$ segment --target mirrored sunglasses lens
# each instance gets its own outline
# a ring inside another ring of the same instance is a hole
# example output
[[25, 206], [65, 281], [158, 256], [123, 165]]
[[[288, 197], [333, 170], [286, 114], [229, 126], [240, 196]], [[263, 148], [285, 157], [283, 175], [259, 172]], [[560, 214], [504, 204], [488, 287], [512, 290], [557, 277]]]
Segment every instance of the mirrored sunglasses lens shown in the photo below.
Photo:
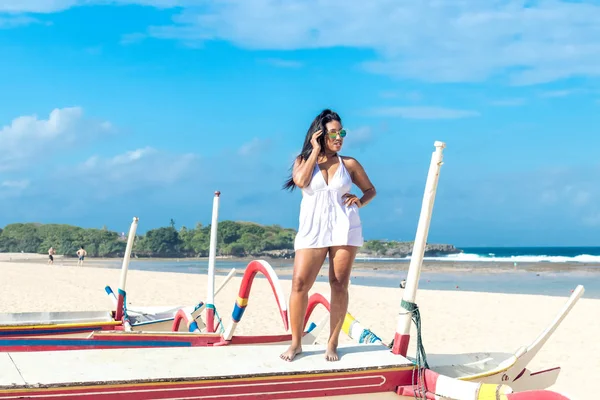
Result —
[[344, 137], [346, 136], [346, 131], [344, 130], [342, 130], [338, 132], [334, 131], [332, 132], [328, 132], [329, 137], [332, 139], [338, 138], [337, 137], [338, 135], [343, 138]]

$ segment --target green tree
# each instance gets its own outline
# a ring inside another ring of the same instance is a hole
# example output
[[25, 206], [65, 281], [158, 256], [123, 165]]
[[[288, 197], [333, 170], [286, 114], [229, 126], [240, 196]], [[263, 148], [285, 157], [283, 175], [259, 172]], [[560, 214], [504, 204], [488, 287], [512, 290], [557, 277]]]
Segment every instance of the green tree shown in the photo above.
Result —
[[181, 255], [182, 242], [177, 232], [173, 227], [169, 226], [170, 227], [163, 227], [151, 230], [149, 230], [143, 238], [139, 242], [139, 253], [142, 253], [146, 255], [160, 257], [172, 257]]

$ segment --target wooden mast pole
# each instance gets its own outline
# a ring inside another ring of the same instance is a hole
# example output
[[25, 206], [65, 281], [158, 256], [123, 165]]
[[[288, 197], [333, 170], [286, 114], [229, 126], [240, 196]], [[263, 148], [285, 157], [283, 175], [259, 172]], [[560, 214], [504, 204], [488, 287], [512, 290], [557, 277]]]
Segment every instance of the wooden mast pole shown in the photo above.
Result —
[[[410, 303], [414, 303], [415, 301], [418, 284], [432, 213], [439, 176], [440, 170], [443, 163], [443, 150], [446, 144], [437, 140], [434, 144], [435, 150], [432, 155], [431, 161], [427, 178], [417, 230], [410, 263], [406, 281], [406, 285], [403, 295], [403, 301]], [[410, 339], [410, 329], [412, 321], [412, 312], [405, 310], [399, 318], [392, 349], [392, 353], [406, 356]]]

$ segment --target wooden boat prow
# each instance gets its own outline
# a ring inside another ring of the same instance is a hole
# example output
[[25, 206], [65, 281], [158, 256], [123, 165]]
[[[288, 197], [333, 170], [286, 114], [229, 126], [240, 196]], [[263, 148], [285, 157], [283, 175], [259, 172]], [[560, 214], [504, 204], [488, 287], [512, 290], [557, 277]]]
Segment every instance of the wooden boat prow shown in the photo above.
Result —
[[560, 372], [560, 367], [547, 368], [542, 371], [531, 372], [527, 367], [585, 292], [584, 286], [578, 285], [552, 321], [528, 346], [521, 346], [513, 353], [485, 352], [458, 354], [428, 354], [428, 361], [431, 369], [443, 375], [458, 379], [473, 381], [479, 380], [491, 383], [508, 383], [515, 391], [524, 391], [551, 387], [556, 381]]

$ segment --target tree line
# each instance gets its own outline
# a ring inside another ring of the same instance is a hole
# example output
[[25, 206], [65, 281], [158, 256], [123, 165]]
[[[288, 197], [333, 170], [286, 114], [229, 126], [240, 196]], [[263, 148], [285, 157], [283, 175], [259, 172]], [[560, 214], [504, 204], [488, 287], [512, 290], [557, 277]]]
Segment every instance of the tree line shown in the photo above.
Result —
[[[102, 229], [85, 228], [64, 224], [14, 223], [0, 229], [0, 252], [21, 252], [46, 254], [51, 246], [60, 255], [73, 256], [82, 244], [90, 257], [123, 257], [126, 247], [127, 237], [103, 227]], [[276, 225], [266, 226], [248, 222], [223, 221], [218, 223], [217, 238], [217, 255], [245, 256], [262, 254], [272, 250], [292, 250], [296, 231]], [[143, 235], [136, 235], [132, 252], [137, 257], [206, 257], [209, 252], [211, 225], [205, 226], [199, 223], [193, 228], [182, 227], [177, 231], [173, 220], [170, 225], [149, 230]]]
[[[19, 252], [47, 254], [49, 248], [53, 247], [57, 255], [74, 256], [82, 244], [90, 257], [123, 257], [126, 247], [127, 237], [104, 227], [100, 229], [86, 228], [63, 224], [16, 223], [0, 228], [0, 252]], [[217, 255], [242, 257], [251, 256], [289, 257], [293, 255], [294, 240], [296, 233], [294, 229], [282, 227], [278, 225], [265, 226], [250, 222], [238, 222], [226, 220], [218, 223], [217, 238]], [[199, 223], [193, 228], [181, 227], [178, 231], [172, 219], [169, 226], [148, 230], [144, 235], [136, 235], [132, 252], [133, 257], [207, 257], [209, 252], [211, 225], [204, 226]], [[413, 242], [404, 242], [381, 240], [370, 240], [365, 242], [359, 252], [376, 257], [405, 257], [411, 254]], [[463, 251], [447, 244], [426, 244], [425, 254], [431, 256], [459, 253]]]

